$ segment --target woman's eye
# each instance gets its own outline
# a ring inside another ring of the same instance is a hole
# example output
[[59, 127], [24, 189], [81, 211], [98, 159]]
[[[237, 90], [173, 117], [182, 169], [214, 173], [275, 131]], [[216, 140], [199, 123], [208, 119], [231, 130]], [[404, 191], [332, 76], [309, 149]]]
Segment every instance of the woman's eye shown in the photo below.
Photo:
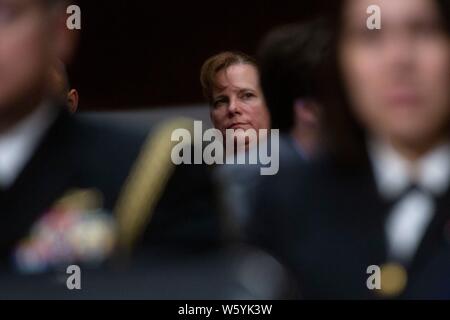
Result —
[[243, 98], [244, 99], [249, 99], [254, 97], [255, 95], [253, 93], [247, 92], [248, 93], [244, 93]]
[[437, 23], [428, 22], [424, 22], [422, 23], [417, 23], [417, 24], [413, 26], [413, 33], [417, 36], [421, 36], [428, 37], [440, 34], [442, 32], [443, 28]]
[[216, 100], [213, 105], [215, 108], [216, 108], [220, 107], [226, 103], [226, 101], [224, 100]]

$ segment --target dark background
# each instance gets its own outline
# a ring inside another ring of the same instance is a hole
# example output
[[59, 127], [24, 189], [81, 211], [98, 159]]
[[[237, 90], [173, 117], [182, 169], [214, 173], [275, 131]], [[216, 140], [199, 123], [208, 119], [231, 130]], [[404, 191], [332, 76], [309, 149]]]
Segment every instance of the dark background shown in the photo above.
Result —
[[69, 67], [69, 74], [73, 86], [79, 90], [81, 98], [80, 110], [107, 110], [148, 108], [159, 106], [189, 104], [203, 102], [199, 80], [199, 70], [203, 62], [210, 56], [224, 50], [239, 50], [253, 55], [263, 35], [275, 26], [299, 21], [317, 14], [323, 5], [318, 0], [276, 1], [164, 1], [80, 0], [75, 3], [81, 7], [82, 17], [82, 26], [79, 49], [75, 59]]

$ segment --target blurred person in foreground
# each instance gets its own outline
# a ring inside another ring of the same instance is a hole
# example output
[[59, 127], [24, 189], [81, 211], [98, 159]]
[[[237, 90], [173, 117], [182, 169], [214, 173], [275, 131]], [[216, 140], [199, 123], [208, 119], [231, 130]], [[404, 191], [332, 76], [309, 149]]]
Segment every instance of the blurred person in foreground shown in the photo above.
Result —
[[57, 61], [52, 67], [50, 76], [53, 81], [54, 86], [54, 90], [55, 100], [60, 101], [61, 105], [67, 104], [69, 111], [73, 113], [77, 112], [79, 103], [79, 94], [77, 89], [71, 87], [66, 67], [61, 61]]
[[[449, 291], [448, 270], [450, 263], [449, 225], [450, 221], [450, 135], [450, 9], [448, 0], [376, 0], [348, 0], [337, 2], [331, 16], [334, 31], [329, 80], [323, 99], [325, 106], [326, 154], [304, 168], [295, 168], [280, 172], [277, 182], [273, 182], [260, 197], [258, 215], [252, 230], [254, 240], [281, 258], [296, 274], [304, 298], [339, 298], [362, 299], [391, 298], [450, 298]], [[382, 15], [382, 29], [369, 30], [367, 8], [372, 5], [380, 6]]]
[[[91, 260], [76, 251], [82, 251], [83, 246], [81, 239], [98, 238], [100, 242], [88, 244], [96, 248], [93, 258], [102, 258], [112, 247], [112, 232], [109, 228], [111, 215], [91, 215], [86, 219], [86, 212], [109, 212], [113, 209], [121, 187], [140, 149], [146, 133], [120, 132], [106, 126], [81, 121], [69, 114], [65, 99], [55, 94], [55, 83], [51, 71], [57, 61], [68, 61], [73, 53], [75, 39], [65, 25], [65, 1], [51, 0], [28, 1], [24, 0], [12, 1], [5, 0], [0, 2], [0, 104], [0, 211], [5, 213], [0, 234], [0, 266], [5, 272], [36, 273], [46, 272], [59, 264]], [[91, 218], [93, 223], [101, 227], [92, 234], [85, 233], [84, 223]], [[76, 240], [68, 240], [64, 237], [76, 229], [81, 230], [80, 235]], [[74, 221], [73, 228], [64, 229]]]
[[323, 70], [324, 60], [330, 45], [330, 36], [325, 20], [317, 19], [302, 23], [282, 26], [269, 32], [261, 42], [258, 52], [258, 63], [260, 67], [262, 87], [271, 118], [272, 128], [279, 129], [282, 135], [281, 158], [286, 161], [305, 160], [312, 158], [319, 152], [321, 128], [320, 122], [322, 111], [318, 101], [319, 87], [318, 79]]
[[[148, 129], [122, 128], [70, 114], [66, 105], [57, 104], [65, 99], [55, 98], [54, 83], [49, 71], [58, 59], [67, 64], [74, 50], [73, 38], [66, 26], [66, 2], [57, 0], [0, 0], [0, 210], [2, 217], [0, 228], [0, 298], [54, 299], [69, 298], [138, 298], [171, 299], [255, 297], [253, 287], [245, 288], [240, 285], [239, 270], [246, 272], [248, 259], [241, 260], [235, 250], [222, 255], [220, 221], [214, 210], [214, 188], [202, 166], [175, 166], [170, 158], [172, 131], [190, 125], [178, 120], [163, 124], [148, 137]], [[68, 290], [68, 267], [74, 265], [81, 268], [82, 290]], [[268, 266], [278, 267], [263, 254], [256, 254], [257, 264], [251, 263], [252, 272]], [[232, 284], [243, 290], [224, 290]], [[260, 292], [264, 298], [274, 292]], [[219, 274], [220, 283], [213, 282]]]
[[[158, 160], [140, 154], [165, 154], [160, 150], [152, 149], [147, 142], [147, 130], [120, 129], [104, 123], [81, 119], [70, 114], [67, 107], [57, 105], [66, 102], [62, 97], [55, 98], [55, 83], [49, 70], [54, 69], [54, 61], [68, 61], [73, 52], [74, 39], [65, 25], [67, 2], [58, 0], [18, 1], [1, 0], [0, 6], [0, 210], [3, 214], [0, 236], [0, 269], [7, 273], [44, 273], [72, 263], [93, 265], [106, 261], [120, 249], [130, 251], [141, 244], [143, 251], [148, 245], [177, 247], [181, 249], [215, 246], [219, 234], [209, 195], [213, 189], [200, 168], [174, 170], [171, 165], [170, 158]], [[186, 187], [194, 175], [197, 183]], [[141, 163], [148, 159], [150, 164]], [[138, 212], [135, 217], [128, 215]], [[135, 180], [142, 184], [136, 186]]]

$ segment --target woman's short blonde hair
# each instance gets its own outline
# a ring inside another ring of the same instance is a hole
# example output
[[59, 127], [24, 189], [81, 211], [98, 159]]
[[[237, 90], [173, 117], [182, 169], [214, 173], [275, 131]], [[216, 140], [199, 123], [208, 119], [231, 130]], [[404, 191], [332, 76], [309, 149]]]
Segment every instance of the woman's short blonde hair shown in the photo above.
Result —
[[240, 52], [227, 51], [216, 55], [208, 59], [202, 66], [201, 71], [200, 79], [203, 91], [204, 96], [207, 100], [210, 105], [214, 104], [213, 103], [213, 90], [217, 88], [216, 77], [220, 71], [228, 69], [230, 66], [240, 64], [248, 64], [253, 66], [258, 69], [257, 63], [255, 59], [248, 55]]

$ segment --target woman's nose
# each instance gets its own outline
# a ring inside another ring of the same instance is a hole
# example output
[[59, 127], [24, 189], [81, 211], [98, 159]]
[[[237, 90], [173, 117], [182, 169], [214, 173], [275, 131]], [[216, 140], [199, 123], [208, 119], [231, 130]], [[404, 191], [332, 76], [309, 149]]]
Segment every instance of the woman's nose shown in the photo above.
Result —
[[240, 113], [241, 111], [241, 109], [239, 101], [237, 99], [233, 99], [230, 101], [229, 108], [229, 112], [234, 114], [235, 113]]
[[409, 73], [414, 69], [417, 55], [417, 51], [414, 47], [414, 41], [405, 35], [390, 40], [385, 46], [383, 54], [383, 57], [390, 72], [403, 73]]

